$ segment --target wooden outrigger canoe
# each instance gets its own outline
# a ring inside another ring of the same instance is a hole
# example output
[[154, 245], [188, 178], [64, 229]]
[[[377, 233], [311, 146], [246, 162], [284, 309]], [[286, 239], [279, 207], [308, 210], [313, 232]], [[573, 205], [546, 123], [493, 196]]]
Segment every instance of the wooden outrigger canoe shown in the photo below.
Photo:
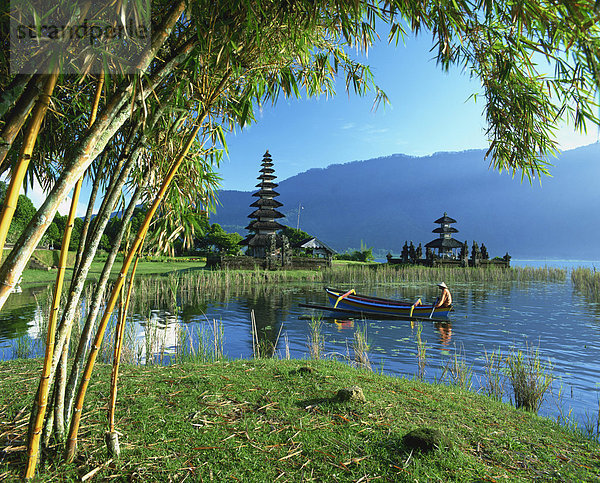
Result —
[[380, 298], [357, 294], [352, 290], [346, 292], [330, 288], [325, 288], [330, 302], [335, 309], [339, 309], [362, 313], [366, 313], [385, 316], [400, 316], [414, 318], [418, 318], [447, 317], [453, 306], [445, 307], [434, 307], [434, 305], [416, 305], [416, 303], [405, 302]]
[[[365, 319], [386, 320], [408, 320], [412, 321], [419, 320], [425, 320], [433, 322], [441, 322], [448, 323], [449, 319], [445, 317], [444, 318], [434, 317], [429, 317], [429, 314], [423, 315], [414, 314], [413, 316], [407, 315], [397, 315], [379, 314], [372, 312], [368, 312], [357, 310], [352, 310], [344, 308], [335, 308], [331, 306], [327, 306], [309, 303], [300, 303], [299, 306], [317, 311], [325, 318], [334, 319], [350, 319], [361, 320]], [[306, 316], [301, 316], [300, 319], [309, 319], [312, 317]]]

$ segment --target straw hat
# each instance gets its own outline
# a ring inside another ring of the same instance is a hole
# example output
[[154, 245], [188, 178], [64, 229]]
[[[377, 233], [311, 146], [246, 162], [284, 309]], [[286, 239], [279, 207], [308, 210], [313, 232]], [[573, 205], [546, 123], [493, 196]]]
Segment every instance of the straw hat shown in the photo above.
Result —
[[438, 287], [443, 288], [441, 289], [447, 288], [447, 285], [443, 282], [442, 282], [438, 284]]

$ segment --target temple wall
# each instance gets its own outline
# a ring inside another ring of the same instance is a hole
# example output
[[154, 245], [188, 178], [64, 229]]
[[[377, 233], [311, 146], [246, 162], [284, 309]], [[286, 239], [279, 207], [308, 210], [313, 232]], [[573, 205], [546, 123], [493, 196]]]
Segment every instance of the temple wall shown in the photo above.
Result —
[[318, 270], [331, 267], [331, 260], [320, 258], [292, 257], [288, 266], [282, 267], [280, 258], [272, 260], [268, 264], [267, 259], [245, 256], [224, 256], [214, 255], [207, 258], [207, 267], [218, 269], [243, 270], [265, 269], [278, 270]]

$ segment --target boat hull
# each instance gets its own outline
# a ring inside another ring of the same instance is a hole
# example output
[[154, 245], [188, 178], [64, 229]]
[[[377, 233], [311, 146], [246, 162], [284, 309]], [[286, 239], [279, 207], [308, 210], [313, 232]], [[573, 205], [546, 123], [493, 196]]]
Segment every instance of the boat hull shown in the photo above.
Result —
[[447, 317], [453, 307], [442, 307], [436, 308], [432, 305], [420, 305], [413, 308], [413, 304], [406, 302], [385, 299], [356, 294], [345, 295], [346, 292], [334, 289], [326, 288], [326, 292], [330, 302], [336, 308], [375, 314], [420, 317], [420, 318], [433, 316], [440, 317]]

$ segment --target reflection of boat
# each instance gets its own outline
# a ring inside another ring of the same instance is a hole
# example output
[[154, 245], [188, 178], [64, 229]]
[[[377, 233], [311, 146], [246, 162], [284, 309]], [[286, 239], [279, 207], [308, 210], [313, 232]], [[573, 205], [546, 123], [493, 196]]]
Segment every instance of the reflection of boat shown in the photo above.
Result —
[[380, 315], [405, 316], [417, 318], [430, 318], [434, 316], [441, 317], [447, 317], [452, 307], [434, 307], [434, 305], [416, 305], [416, 303], [405, 302], [374, 297], [356, 294], [353, 290], [346, 292], [329, 288], [325, 288], [326, 292], [333, 307], [341, 309], [365, 313]]

